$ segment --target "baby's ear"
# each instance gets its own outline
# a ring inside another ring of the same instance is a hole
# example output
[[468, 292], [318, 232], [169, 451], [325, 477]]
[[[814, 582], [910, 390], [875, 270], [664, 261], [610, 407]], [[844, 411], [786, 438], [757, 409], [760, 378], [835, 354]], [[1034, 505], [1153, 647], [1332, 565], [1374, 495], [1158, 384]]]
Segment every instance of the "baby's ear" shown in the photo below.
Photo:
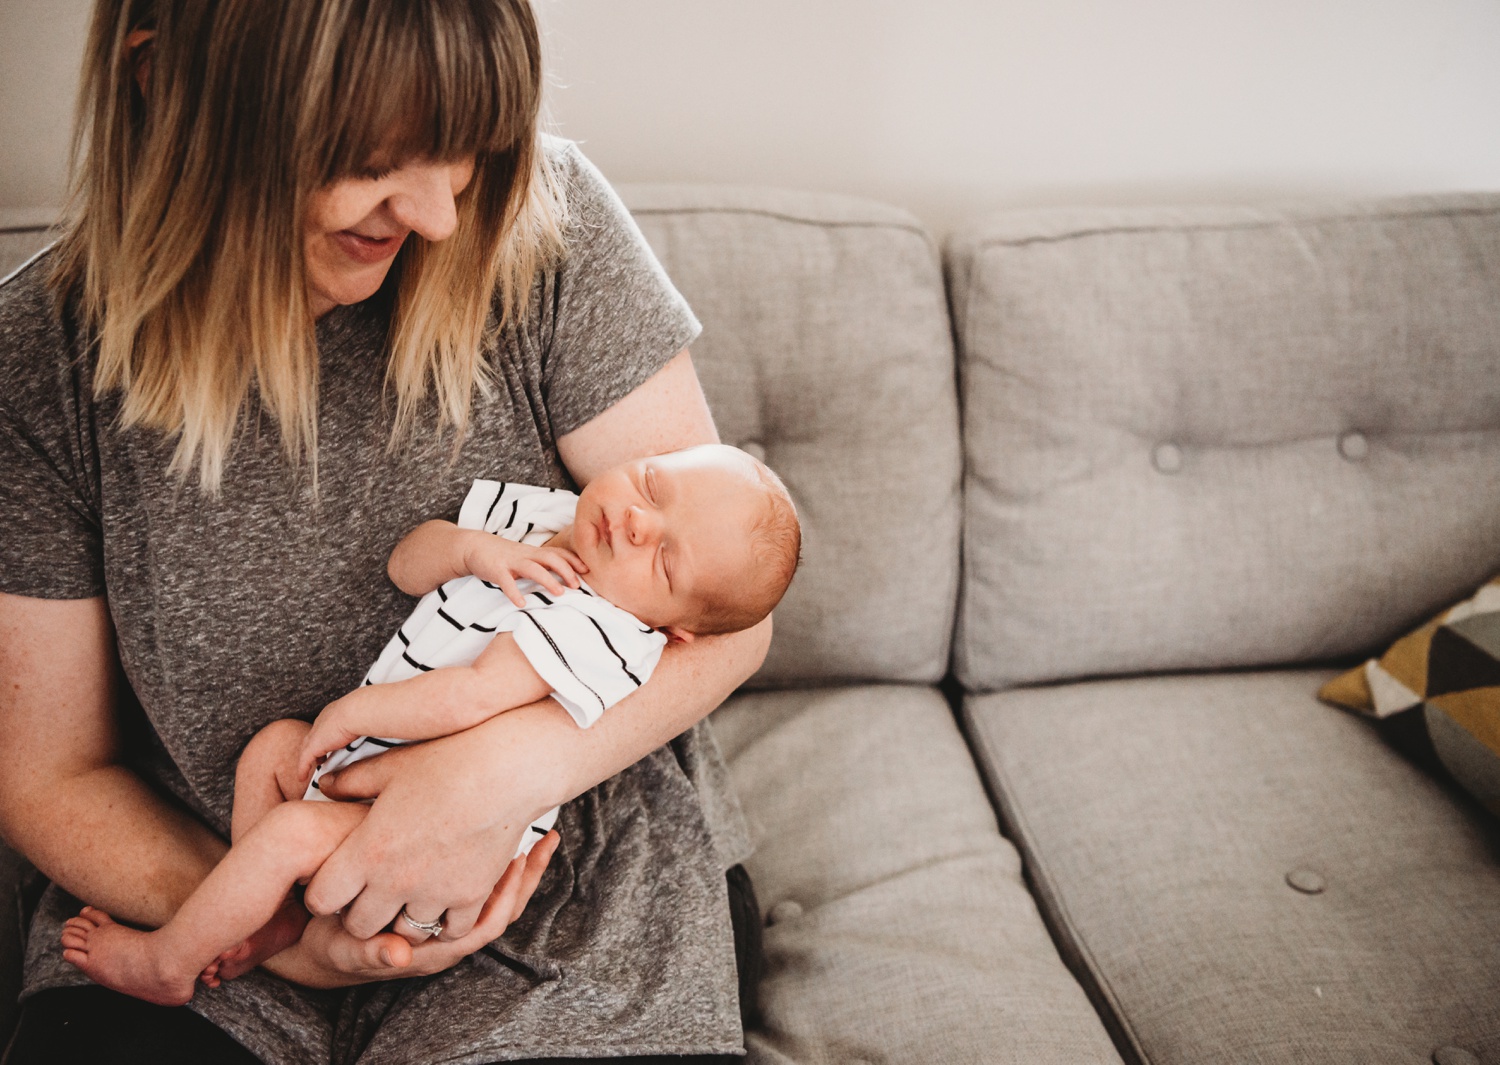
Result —
[[659, 630], [668, 636], [670, 642], [680, 642], [686, 644], [690, 644], [696, 638], [695, 634], [679, 626], [673, 625], [659, 627]]

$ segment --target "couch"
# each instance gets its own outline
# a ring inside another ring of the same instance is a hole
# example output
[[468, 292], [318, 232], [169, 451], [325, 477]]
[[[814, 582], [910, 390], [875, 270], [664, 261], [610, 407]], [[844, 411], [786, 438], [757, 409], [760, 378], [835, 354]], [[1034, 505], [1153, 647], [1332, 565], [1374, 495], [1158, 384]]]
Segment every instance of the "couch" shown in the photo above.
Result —
[[[861, 199], [764, 189], [639, 185], [622, 191], [644, 233], [706, 326], [693, 354], [725, 439], [764, 455], [786, 480], [804, 515], [805, 566], [777, 615], [777, 638], [762, 671], [714, 717], [759, 847], [750, 865], [767, 923], [762, 1025], [747, 1036], [755, 1063], [981, 1062], [1071, 1065], [1246, 1063], [1500, 1063], [1500, 830], [1491, 816], [1392, 748], [1364, 722], [1315, 701], [1320, 683], [1500, 568], [1500, 194], [1228, 208], [1007, 212], [961, 228], [941, 249], [909, 213]], [[0, 273], [44, 239], [39, 231], [0, 232]], [[11, 1001], [19, 930], [12, 920], [0, 932]]]

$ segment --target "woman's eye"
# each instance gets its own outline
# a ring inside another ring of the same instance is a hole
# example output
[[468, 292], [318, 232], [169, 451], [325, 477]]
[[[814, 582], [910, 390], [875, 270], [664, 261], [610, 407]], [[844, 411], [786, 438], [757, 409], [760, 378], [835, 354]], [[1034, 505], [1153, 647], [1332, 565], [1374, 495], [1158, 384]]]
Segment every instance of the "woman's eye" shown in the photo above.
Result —
[[395, 170], [394, 166], [379, 167], [375, 166], [367, 166], [355, 172], [354, 176], [360, 180], [373, 182], [381, 180], [391, 175]]

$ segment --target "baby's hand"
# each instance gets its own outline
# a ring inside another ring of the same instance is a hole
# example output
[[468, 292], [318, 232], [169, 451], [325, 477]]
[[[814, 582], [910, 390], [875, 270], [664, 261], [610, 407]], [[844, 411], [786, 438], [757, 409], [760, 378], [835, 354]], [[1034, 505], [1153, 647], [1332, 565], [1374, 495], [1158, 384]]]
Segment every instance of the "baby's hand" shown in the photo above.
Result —
[[344, 723], [352, 720], [357, 702], [364, 689], [360, 688], [327, 705], [314, 721], [299, 751], [297, 764], [300, 781], [306, 783], [322, 759], [327, 755], [347, 745], [363, 734], [363, 730]]
[[499, 587], [516, 606], [525, 607], [525, 599], [516, 586], [516, 578], [529, 578], [554, 595], [564, 594], [564, 586], [576, 589], [580, 583], [580, 574], [588, 572], [580, 557], [570, 550], [558, 547], [532, 547], [496, 536], [487, 535], [475, 541], [464, 557], [470, 572], [481, 579]]

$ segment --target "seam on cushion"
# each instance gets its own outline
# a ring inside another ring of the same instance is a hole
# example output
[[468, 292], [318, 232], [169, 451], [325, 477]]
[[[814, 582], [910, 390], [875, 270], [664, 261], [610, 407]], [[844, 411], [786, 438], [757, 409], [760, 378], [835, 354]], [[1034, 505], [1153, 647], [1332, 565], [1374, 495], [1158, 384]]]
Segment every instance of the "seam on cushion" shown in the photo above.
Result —
[[758, 208], [726, 207], [643, 207], [629, 209], [632, 215], [732, 214], [760, 216], [795, 224], [826, 228], [846, 228], [891, 229], [907, 232], [920, 236], [929, 247], [936, 247], [931, 233], [919, 224], [889, 221], [825, 220], [803, 217], [773, 210]]
[[1244, 223], [1160, 224], [1136, 226], [1124, 225], [1077, 230], [1057, 235], [1011, 238], [993, 238], [981, 241], [975, 247], [975, 254], [997, 247], [1023, 247], [1036, 244], [1049, 244], [1093, 237], [1130, 234], [1231, 232], [1276, 229], [1334, 222], [1376, 222], [1383, 220], [1453, 217], [1490, 216], [1500, 214], [1500, 208], [1477, 208], [1450, 208], [1363, 214], [1310, 215], [1304, 218], [1291, 217]]
[[1077, 925], [1059, 891], [1054, 887], [1056, 880], [1040, 856], [1035, 839], [1017, 805], [1010, 801], [996, 749], [976, 723], [972, 709], [974, 696], [964, 699], [963, 717], [967, 739], [984, 749], [988, 770], [980, 775], [997, 808], [1002, 824], [1014, 837], [1023, 857], [1023, 871], [1036, 892], [1042, 917], [1066, 965], [1069, 953], [1086, 973], [1080, 974], [1072, 964], [1068, 966], [1096, 1010], [1102, 1005], [1101, 1018], [1118, 1051], [1138, 1065], [1153, 1065], [1115, 993], [1089, 947], [1075, 931]]

